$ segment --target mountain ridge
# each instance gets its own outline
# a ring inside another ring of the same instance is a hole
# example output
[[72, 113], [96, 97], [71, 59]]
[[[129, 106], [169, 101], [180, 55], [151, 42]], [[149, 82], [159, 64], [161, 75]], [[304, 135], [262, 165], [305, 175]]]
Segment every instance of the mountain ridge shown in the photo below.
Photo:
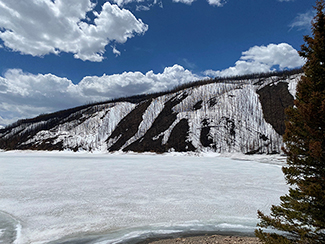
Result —
[[91, 104], [43, 115], [30, 119], [20, 120], [0, 130], [0, 149], [9, 150], [19, 149], [44, 150], [66, 150], [107, 151], [111, 152], [120, 150], [125, 151], [145, 152], [149, 151], [160, 153], [170, 151], [201, 151], [210, 150], [218, 152], [267, 153], [280, 153], [282, 145], [282, 135], [284, 131], [284, 108], [293, 105], [296, 84], [302, 74], [301, 69], [283, 72], [264, 74], [257, 74], [246, 76], [205, 80], [182, 85], [170, 91], [152, 94], [139, 95], [126, 98], [120, 98], [110, 101]]

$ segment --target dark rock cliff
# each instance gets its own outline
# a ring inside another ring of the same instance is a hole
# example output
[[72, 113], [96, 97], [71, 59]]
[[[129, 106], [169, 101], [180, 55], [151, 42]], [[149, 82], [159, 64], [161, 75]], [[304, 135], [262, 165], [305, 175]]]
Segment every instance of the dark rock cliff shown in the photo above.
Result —
[[280, 82], [274, 85], [270, 85], [266, 86], [259, 90], [257, 90], [261, 103], [265, 120], [272, 125], [276, 132], [283, 136], [285, 130], [285, 108], [293, 105], [294, 100], [293, 96], [289, 93], [288, 88], [288, 83]]

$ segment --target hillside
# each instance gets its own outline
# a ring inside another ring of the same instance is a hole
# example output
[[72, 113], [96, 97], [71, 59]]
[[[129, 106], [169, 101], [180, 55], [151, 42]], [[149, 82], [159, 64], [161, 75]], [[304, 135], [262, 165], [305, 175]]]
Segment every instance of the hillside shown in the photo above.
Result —
[[129, 98], [122, 98], [111, 101], [87, 105], [50, 114], [41, 115], [32, 119], [21, 120], [0, 130], [0, 149], [9, 150], [21, 149], [44, 150], [57, 150], [116, 151], [120, 150], [140, 152], [193, 151], [201, 151], [210, 150], [218, 152], [267, 153], [281, 153], [282, 135], [284, 131], [284, 108], [293, 105], [296, 84], [302, 74], [300, 70], [286, 72], [200, 81], [176, 88], [172, 91], [155, 94], [134, 96]]

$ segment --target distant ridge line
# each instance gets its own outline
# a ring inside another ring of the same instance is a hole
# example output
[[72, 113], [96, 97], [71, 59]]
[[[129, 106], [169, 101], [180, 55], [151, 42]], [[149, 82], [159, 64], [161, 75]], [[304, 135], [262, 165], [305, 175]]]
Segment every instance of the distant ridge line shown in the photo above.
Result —
[[170, 94], [181, 90], [213, 83], [217, 83], [234, 81], [254, 79], [259, 79], [268, 78], [272, 76], [284, 77], [293, 75], [303, 73], [302, 67], [297, 69], [268, 72], [257, 73], [224, 77], [218, 77], [190, 82], [176, 86], [174, 88], [165, 91], [147, 94], [140, 94], [127, 97], [120, 97], [104, 101], [91, 103], [71, 108], [50, 113], [41, 114], [33, 118], [22, 119], [18, 121], [8, 125], [1, 129], [0, 128], [0, 133], [2, 133], [13, 128], [21, 125], [26, 124], [34, 123], [50, 119], [54, 117], [59, 119], [60, 118], [68, 117], [71, 114], [84, 109], [94, 106], [112, 103], [121, 102], [139, 103], [146, 100], [153, 99], [160, 96]]

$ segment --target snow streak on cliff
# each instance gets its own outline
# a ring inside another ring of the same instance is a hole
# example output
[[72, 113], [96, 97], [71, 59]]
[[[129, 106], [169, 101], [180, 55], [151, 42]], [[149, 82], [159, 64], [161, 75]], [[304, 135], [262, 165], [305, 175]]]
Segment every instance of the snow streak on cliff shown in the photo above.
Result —
[[138, 101], [129, 101], [111, 102], [85, 106], [32, 119], [18, 122], [0, 130], [0, 149], [10, 149], [63, 150], [114, 151], [120, 150], [141, 152], [150, 151], [154, 152], [179, 151], [203, 151], [257, 153], [281, 153], [282, 135], [284, 131], [284, 108], [293, 104], [296, 84], [302, 74], [294, 74], [292, 75], [276, 75], [251, 79], [217, 80], [203, 84], [194, 85], [188, 88], [158, 96], [150, 96]]

